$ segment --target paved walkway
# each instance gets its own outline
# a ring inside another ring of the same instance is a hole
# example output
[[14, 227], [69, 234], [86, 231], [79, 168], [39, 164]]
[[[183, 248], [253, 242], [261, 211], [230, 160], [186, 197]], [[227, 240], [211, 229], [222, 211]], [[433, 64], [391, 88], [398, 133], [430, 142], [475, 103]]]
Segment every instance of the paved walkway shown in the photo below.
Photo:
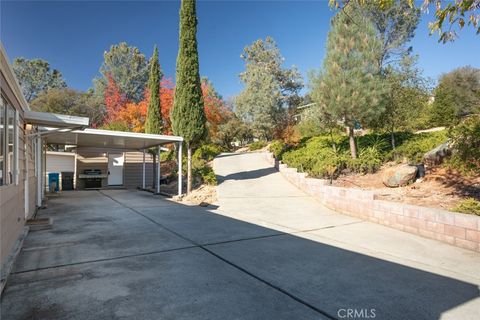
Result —
[[0, 319], [323, 319], [348, 317], [386, 319], [478, 319], [480, 315], [480, 255], [472, 252], [343, 216], [326, 209], [292, 186], [264, 162], [259, 154], [225, 155], [215, 160], [215, 169], [221, 177], [219, 188], [219, 207], [212, 206], [207, 208], [177, 204], [144, 192], [127, 190], [65, 192], [52, 198], [41, 215], [54, 217], [54, 229], [31, 232], [25, 242], [1, 301]]

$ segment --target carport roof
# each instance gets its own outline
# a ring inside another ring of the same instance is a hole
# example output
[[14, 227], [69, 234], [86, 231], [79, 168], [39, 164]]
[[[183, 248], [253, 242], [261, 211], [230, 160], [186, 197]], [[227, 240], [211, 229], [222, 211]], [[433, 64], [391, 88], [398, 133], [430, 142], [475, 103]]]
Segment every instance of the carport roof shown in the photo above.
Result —
[[24, 112], [24, 118], [27, 124], [35, 125], [40, 126], [50, 126], [58, 128], [83, 128], [89, 125], [89, 117], [82, 117], [67, 115], [43, 112], [39, 112], [28, 110]]
[[140, 150], [168, 143], [182, 142], [183, 138], [179, 136], [160, 135], [140, 133], [116, 131], [93, 129], [89, 128], [82, 130], [76, 130], [70, 131], [50, 129], [45, 128], [46, 133], [44, 135], [45, 141], [50, 144], [73, 145], [80, 147], [91, 147], [117, 149], [130, 150]]

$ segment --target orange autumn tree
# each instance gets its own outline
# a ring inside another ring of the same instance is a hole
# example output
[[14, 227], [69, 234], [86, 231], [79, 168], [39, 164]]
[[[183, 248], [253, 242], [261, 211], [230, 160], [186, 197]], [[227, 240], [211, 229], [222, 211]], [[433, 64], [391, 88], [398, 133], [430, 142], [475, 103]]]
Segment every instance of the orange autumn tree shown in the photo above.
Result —
[[218, 94], [214, 88], [212, 83], [206, 78], [202, 78], [201, 88], [204, 101], [204, 107], [205, 113], [207, 120], [207, 125], [209, 133], [210, 138], [216, 137], [218, 132], [218, 126], [221, 124], [226, 122], [232, 115], [230, 110], [226, 107], [222, 97]]
[[[114, 118], [112, 115], [112, 121], [119, 123], [124, 127], [130, 131], [137, 132], [144, 132], [146, 115], [150, 96], [148, 89], [144, 90], [144, 99], [138, 103], [127, 102], [116, 112]], [[161, 109], [163, 124], [163, 134], [171, 134], [170, 111], [173, 105], [174, 86], [171, 79], [166, 79], [161, 81], [160, 91]]]
[[173, 106], [174, 92], [175, 87], [173, 81], [170, 79], [165, 79], [161, 81], [160, 92], [161, 110], [163, 122], [163, 126], [164, 134], [172, 134], [171, 124], [170, 117], [170, 113]]
[[145, 99], [136, 104], [132, 102], [127, 103], [124, 108], [123, 108], [118, 112], [118, 116], [117, 120], [125, 124], [129, 131], [138, 132], [144, 132], [145, 121], [146, 117], [148, 103], [148, 99]]
[[106, 110], [107, 116], [106, 114], [105, 124], [109, 124], [118, 120], [118, 113], [124, 108], [128, 101], [125, 94], [121, 92], [115, 81], [109, 73], [107, 76], [108, 82], [104, 92]]
[[[108, 84], [105, 90], [105, 101], [107, 113], [103, 127], [107, 129], [137, 132], [144, 132], [145, 122], [150, 95], [147, 88], [144, 92], [144, 99], [137, 103], [132, 102], [127, 100], [126, 96], [120, 90], [111, 76], [108, 76]], [[204, 100], [204, 106], [210, 138], [215, 138], [217, 134], [219, 125], [226, 122], [232, 115], [231, 111], [227, 108], [221, 96], [217, 93], [212, 84], [207, 78], [202, 78], [202, 92]], [[168, 78], [161, 81], [160, 92], [161, 109], [163, 124], [163, 134], [172, 134], [170, 115], [173, 104], [175, 86], [172, 80]]]

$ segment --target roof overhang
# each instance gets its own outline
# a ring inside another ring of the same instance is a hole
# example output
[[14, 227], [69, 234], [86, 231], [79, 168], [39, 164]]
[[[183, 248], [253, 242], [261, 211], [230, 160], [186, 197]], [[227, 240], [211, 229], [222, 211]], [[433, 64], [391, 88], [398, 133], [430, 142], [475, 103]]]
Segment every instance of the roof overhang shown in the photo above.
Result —
[[28, 124], [32, 125], [49, 127], [62, 128], [83, 128], [89, 126], [89, 118], [85, 117], [81, 117], [68, 115], [65, 115], [27, 110], [24, 114], [25, 122]]
[[44, 135], [45, 142], [50, 144], [73, 145], [80, 147], [88, 147], [129, 150], [141, 150], [169, 143], [182, 142], [183, 138], [179, 136], [160, 135], [117, 131], [103, 130], [87, 128], [83, 130], [76, 130], [70, 131], [60, 130], [48, 132]]

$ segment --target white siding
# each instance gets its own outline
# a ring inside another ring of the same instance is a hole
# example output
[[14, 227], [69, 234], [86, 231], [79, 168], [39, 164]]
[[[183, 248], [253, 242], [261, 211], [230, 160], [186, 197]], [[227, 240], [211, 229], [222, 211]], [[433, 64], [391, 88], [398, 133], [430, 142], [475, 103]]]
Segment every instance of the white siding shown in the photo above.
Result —
[[[46, 170], [45, 177], [48, 182], [48, 173], [52, 172], [60, 174], [58, 184], [59, 182], [59, 189], [62, 190], [62, 176], [61, 172], [74, 172], [74, 187], [76, 182], [75, 179], [75, 153], [57, 152], [47, 151], [46, 158]], [[47, 186], [47, 192], [49, 187]]]
[[46, 167], [46, 172], [59, 172], [57, 173], [66, 172], [75, 172], [75, 154], [71, 153], [65, 154], [61, 154], [61, 152], [47, 152]]

